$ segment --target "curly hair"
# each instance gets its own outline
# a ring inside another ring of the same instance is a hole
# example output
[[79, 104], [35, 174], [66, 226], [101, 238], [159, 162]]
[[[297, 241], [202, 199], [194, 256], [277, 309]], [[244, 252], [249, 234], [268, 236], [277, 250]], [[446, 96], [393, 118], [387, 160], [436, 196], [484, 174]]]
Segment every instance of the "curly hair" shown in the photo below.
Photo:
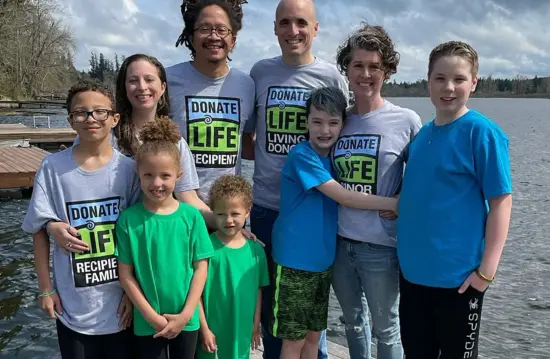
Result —
[[181, 136], [178, 125], [171, 121], [168, 117], [164, 116], [148, 122], [144, 125], [139, 134], [139, 139], [142, 143], [137, 150], [135, 158], [138, 165], [142, 162], [146, 155], [153, 154], [166, 153], [172, 156], [179, 169], [181, 156], [178, 146], [178, 142], [181, 140]]
[[84, 80], [80, 80], [69, 89], [67, 95], [66, 103], [67, 113], [70, 114], [72, 109], [72, 100], [78, 93], [90, 91], [98, 92], [102, 94], [107, 97], [110, 101], [112, 108], [114, 105], [114, 98], [113, 91], [107, 86], [101, 82], [94, 80], [86, 80], [82, 79]]
[[348, 70], [348, 66], [351, 61], [355, 49], [362, 49], [368, 51], [376, 51], [380, 55], [385, 76], [385, 80], [388, 80], [391, 76], [397, 72], [397, 68], [400, 60], [400, 54], [395, 50], [395, 46], [393, 41], [383, 27], [378, 25], [370, 25], [366, 23], [362, 23], [362, 27], [355, 31], [338, 47], [336, 59], [337, 65], [342, 74], [347, 75]]
[[230, 20], [232, 33], [236, 36], [238, 32], [242, 29], [242, 20], [243, 16], [242, 5], [247, 3], [247, 0], [184, 0], [181, 6], [181, 12], [184, 23], [184, 28], [176, 43], [176, 48], [180, 45], [185, 45], [191, 52], [191, 58], [195, 59], [196, 51], [192, 44], [193, 35], [195, 30], [195, 24], [200, 15], [201, 11], [208, 6], [216, 5], [222, 8], [226, 13]]
[[249, 211], [252, 207], [253, 200], [252, 193], [252, 187], [248, 181], [243, 176], [235, 175], [223, 175], [215, 181], [209, 192], [209, 204], [210, 208], [214, 209], [214, 205], [218, 200], [238, 197], [242, 198], [244, 207]]
[[[117, 110], [120, 114], [120, 120], [114, 132], [120, 151], [128, 155], [134, 155], [139, 145], [136, 136], [136, 131], [134, 123], [132, 121], [132, 106], [128, 98], [126, 87], [126, 79], [129, 66], [136, 61], [143, 60], [149, 62], [157, 68], [159, 78], [162, 83], [167, 84], [167, 77], [165, 68], [155, 57], [143, 54], [134, 54], [125, 59], [121, 65], [116, 82], [116, 106]], [[156, 117], [169, 116], [170, 106], [168, 88], [167, 86], [164, 93], [160, 98], [156, 110]]]
[[437, 45], [431, 52], [429, 57], [428, 74], [429, 78], [431, 74], [436, 61], [443, 57], [450, 56], [457, 56], [464, 59], [470, 63], [471, 69], [472, 77], [476, 77], [478, 73], [479, 66], [479, 62], [478, 55], [475, 49], [467, 43], [459, 41], [450, 41]]

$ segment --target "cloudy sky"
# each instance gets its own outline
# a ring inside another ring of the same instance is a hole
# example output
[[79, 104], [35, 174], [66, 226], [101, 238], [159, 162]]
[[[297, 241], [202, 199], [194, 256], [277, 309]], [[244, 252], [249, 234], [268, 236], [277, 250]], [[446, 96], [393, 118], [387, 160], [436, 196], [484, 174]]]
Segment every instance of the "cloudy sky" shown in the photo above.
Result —
[[[398, 81], [413, 81], [425, 77], [429, 52], [437, 43], [457, 39], [467, 41], [476, 48], [480, 56], [480, 76], [511, 77], [518, 75], [531, 76], [550, 76], [550, 37], [548, 33], [548, 22], [543, 19], [550, 15], [550, 0], [390, 0], [382, 1], [360, 0], [315, 0], [321, 30], [314, 43], [314, 54], [334, 63], [336, 48], [353, 29], [357, 28], [362, 20], [383, 25], [393, 38], [401, 55], [401, 63], [394, 78]], [[65, 21], [73, 31], [77, 46], [76, 67], [80, 70], [87, 70], [91, 52], [101, 52], [109, 58], [114, 58], [115, 53], [128, 56], [138, 51], [156, 56], [166, 67], [189, 59], [189, 53], [186, 47], [175, 47], [175, 43], [182, 29], [183, 23], [180, 11], [181, 0], [59, 0], [66, 10]], [[234, 50], [232, 66], [247, 72], [258, 59], [280, 55], [280, 50], [273, 32], [273, 25], [276, 0], [248, 0], [248, 4], [244, 5], [244, 28], [238, 35], [237, 46]]]

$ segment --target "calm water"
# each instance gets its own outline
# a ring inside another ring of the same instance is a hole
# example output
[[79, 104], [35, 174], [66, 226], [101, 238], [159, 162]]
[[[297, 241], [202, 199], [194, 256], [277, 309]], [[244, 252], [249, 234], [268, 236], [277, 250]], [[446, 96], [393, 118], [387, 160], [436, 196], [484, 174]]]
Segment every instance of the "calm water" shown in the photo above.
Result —
[[[550, 150], [545, 149], [550, 137], [550, 127], [548, 116], [550, 112], [550, 100], [522, 99], [475, 99], [470, 102], [472, 108], [482, 111], [497, 121], [509, 135], [514, 187], [514, 205], [509, 240], [502, 259], [497, 281], [487, 293], [481, 336], [481, 358], [550, 358], [550, 247], [547, 242], [550, 225], [546, 217], [550, 204], [548, 197], [550, 182]], [[28, 200], [14, 200], [0, 203], [0, 300], [0, 357], [11, 358], [58, 358], [53, 322], [45, 317], [36, 304], [37, 285], [33, 267], [32, 238], [21, 231], [20, 226], [28, 204]], [[332, 298], [331, 303], [328, 335], [331, 340], [344, 344], [343, 327], [338, 318], [340, 314], [336, 299]], [[426, 120], [434, 116], [429, 99], [391, 99], [397, 104], [414, 109]], [[32, 127], [32, 118], [16, 117], [6, 118], [0, 117], [0, 123], [23, 123]], [[66, 125], [64, 116], [52, 117], [52, 126], [61, 127]], [[252, 172], [253, 163], [246, 162], [244, 172], [249, 178]]]

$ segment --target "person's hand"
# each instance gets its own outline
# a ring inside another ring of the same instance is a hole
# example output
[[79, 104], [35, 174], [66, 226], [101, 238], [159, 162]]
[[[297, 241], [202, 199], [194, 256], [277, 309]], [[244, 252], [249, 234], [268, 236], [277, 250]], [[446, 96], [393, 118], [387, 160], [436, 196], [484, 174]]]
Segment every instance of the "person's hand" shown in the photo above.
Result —
[[202, 346], [204, 350], [210, 353], [212, 353], [216, 351], [217, 350], [216, 339], [215, 335], [213, 333], [210, 329], [206, 329], [201, 331], [201, 336]]
[[56, 313], [62, 314], [63, 310], [60, 298], [56, 292], [48, 296], [43, 296], [38, 298], [39, 305], [42, 310], [47, 314], [49, 318], [53, 319], [57, 319]]
[[117, 314], [120, 318], [119, 323], [120, 327], [124, 329], [131, 327], [133, 316], [133, 305], [129, 297], [124, 293], [121, 299], [118, 310]]
[[168, 323], [162, 331], [156, 333], [153, 337], [156, 338], [160, 337], [164, 337], [168, 339], [172, 339], [179, 335], [185, 326], [189, 322], [190, 317], [182, 313], [176, 315], [168, 314], [164, 314], [163, 317], [167, 319]]
[[248, 239], [250, 239], [258, 243], [264, 247], [265, 247], [265, 244], [257, 238], [254, 234], [243, 227], [241, 230], [242, 234]]
[[252, 350], [258, 350], [261, 344], [261, 329], [260, 325], [255, 325], [252, 336], [251, 347]]
[[467, 278], [464, 282], [459, 289], [459, 293], [462, 294], [471, 286], [475, 289], [480, 292], [485, 292], [489, 285], [489, 283], [485, 280], [479, 277], [475, 271], [474, 270]]
[[163, 316], [157, 314], [153, 320], [150, 323], [156, 331], [156, 333], [158, 333], [162, 331], [167, 325], [168, 324], [168, 320]]
[[397, 214], [394, 212], [390, 210], [381, 210], [383, 211], [379, 211], [379, 216], [386, 219], [391, 220], [393, 220], [397, 218]]
[[89, 251], [88, 244], [80, 239], [80, 235], [78, 231], [67, 223], [51, 221], [47, 225], [47, 230], [50, 235], [59, 246], [63, 249], [69, 252], [82, 253]]

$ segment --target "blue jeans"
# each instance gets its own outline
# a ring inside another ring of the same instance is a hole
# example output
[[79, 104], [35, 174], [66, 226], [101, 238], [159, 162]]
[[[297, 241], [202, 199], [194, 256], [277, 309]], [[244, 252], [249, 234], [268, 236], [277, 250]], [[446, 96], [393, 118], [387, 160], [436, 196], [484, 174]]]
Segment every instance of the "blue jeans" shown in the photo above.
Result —
[[[265, 251], [268, 263], [272, 263], [272, 231], [275, 221], [278, 216], [278, 211], [271, 210], [258, 205], [254, 204], [251, 211], [250, 220], [251, 232], [255, 234], [257, 238], [265, 244]], [[282, 345], [282, 340], [272, 336], [269, 330], [269, 326], [270, 314], [272, 310], [272, 286], [263, 287], [262, 296], [261, 321], [263, 329], [263, 344], [264, 346], [263, 359], [279, 359]], [[328, 355], [326, 341], [326, 331], [322, 331], [319, 343], [318, 359], [328, 359]], [[269, 268], [271, 271], [271, 264]]]
[[[403, 359], [403, 351], [401, 343], [398, 313], [399, 303], [399, 271], [396, 248], [386, 246], [341, 239], [339, 235], [335, 262], [333, 266], [333, 288], [342, 310], [345, 320], [346, 336], [351, 359], [371, 359], [371, 335], [377, 339], [377, 359]], [[368, 313], [369, 308], [372, 319], [372, 333], [370, 328]]]

